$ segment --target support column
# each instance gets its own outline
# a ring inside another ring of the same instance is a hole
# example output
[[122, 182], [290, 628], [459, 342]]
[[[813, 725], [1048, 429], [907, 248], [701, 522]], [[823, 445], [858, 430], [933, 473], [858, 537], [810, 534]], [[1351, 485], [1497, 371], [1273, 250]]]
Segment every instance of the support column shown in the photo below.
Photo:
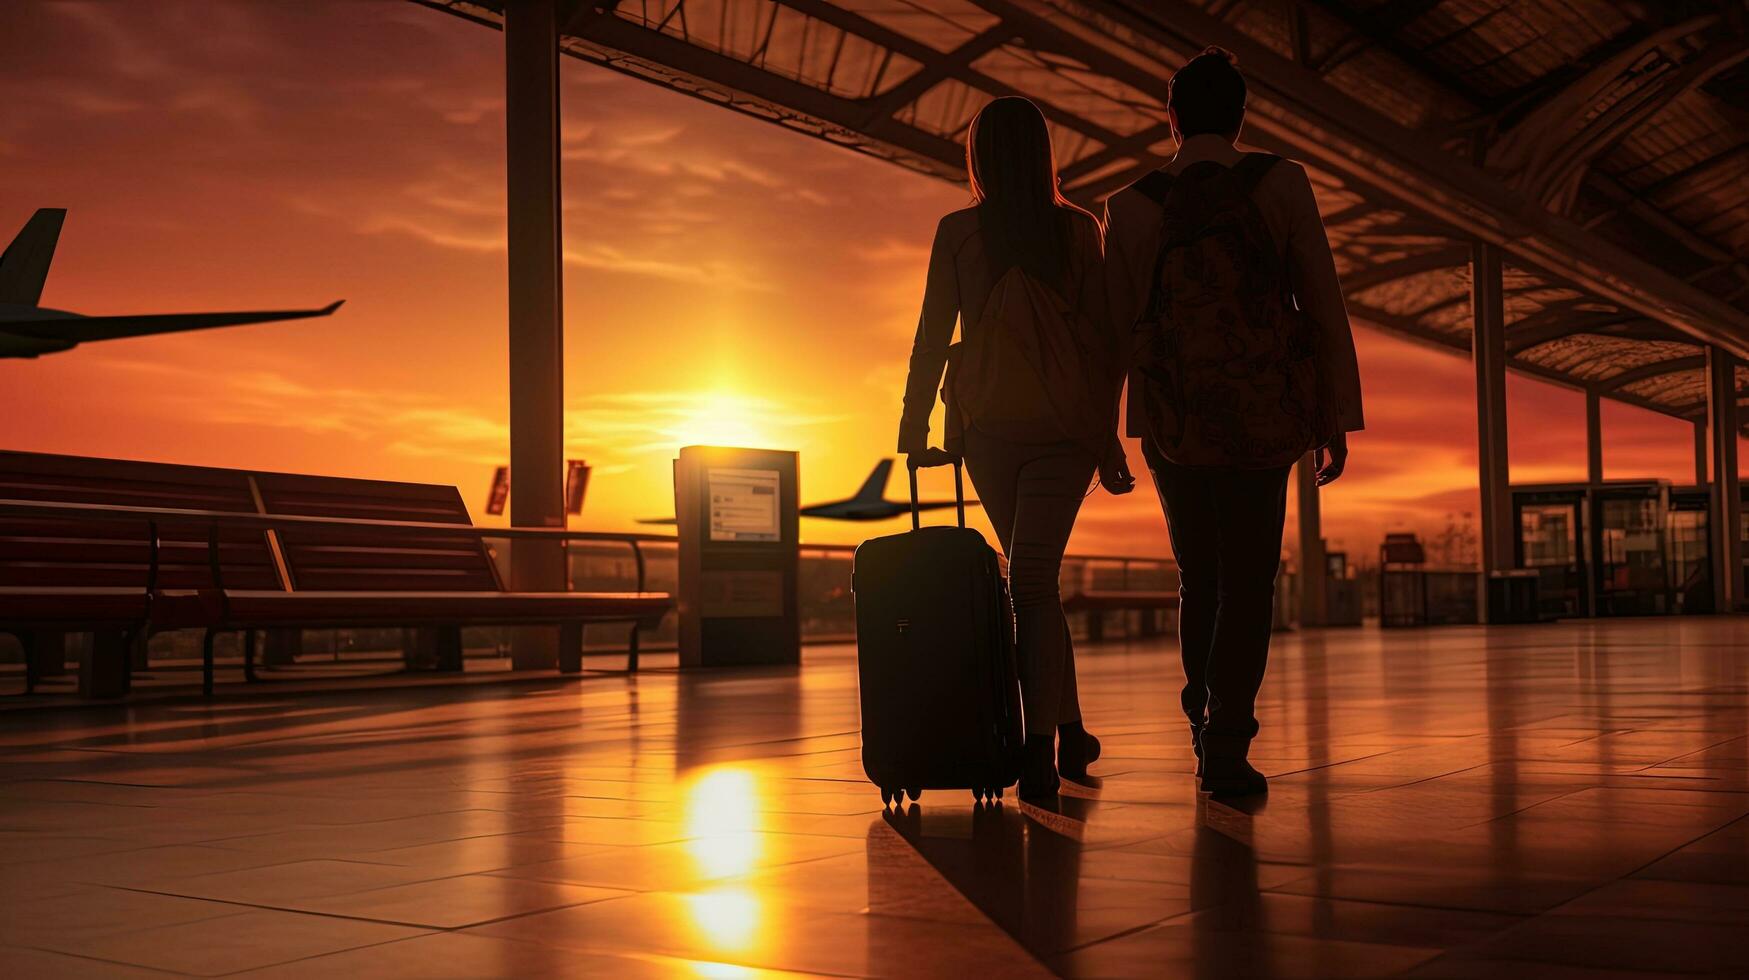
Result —
[[1587, 480], [1590, 485], [1597, 486], [1603, 482], [1603, 458], [1601, 432], [1601, 398], [1595, 391], [1586, 391], [1587, 453]]
[[1478, 449], [1482, 567], [1483, 575], [1512, 568], [1514, 561], [1508, 458], [1508, 439], [1505, 373], [1506, 362], [1502, 256], [1497, 246], [1480, 242], [1472, 244], [1472, 295], [1473, 330], [1472, 349], [1477, 389]]
[[1295, 468], [1296, 480], [1300, 566], [1300, 625], [1305, 626], [1324, 625], [1327, 616], [1325, 548], [1321, 534], [1321, 511], [1313, 454], [1304, 455]]
[[1707, 424], [1704, 418], [1693, 423], [1694, 485], [1704, 487], [1708, 482], [1708, 467], [1709, 447], [1707, 435]]
[[1707, 351], [1707, 415], [1713, 478], [1711, 482], [1709, 526], [1713, 564], [1714, 609], [1720, 612], [1733, 612], [1743, 599], [1740, 488], [1737, 445], [1739, 425], [1735, 371], [1737, 359], [1726, 351], [1710, 346]]
[[[507, 227], [510, 413], [511, 523], [518, 527], [564, 527], [563, 488], [563, 358], [559, 146], [559, 97], [558, 0], [506, 0], [503, 17], [506, 63]], [[511, 588], [518, 591], [559, 591], [565, 587], [564, 554], [558, 543], [518, 540], [511, 545]], [[528, 627], [512, 631], [512, 665], [519, 670], [552, 667], [557, 663], [557, 629]]]

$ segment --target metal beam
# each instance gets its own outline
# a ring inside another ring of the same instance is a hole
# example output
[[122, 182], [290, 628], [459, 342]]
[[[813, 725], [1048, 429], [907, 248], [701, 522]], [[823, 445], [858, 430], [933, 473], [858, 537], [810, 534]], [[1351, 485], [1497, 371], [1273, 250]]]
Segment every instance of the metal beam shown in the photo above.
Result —
[[890, 116], [920, 98], [937, 85], [954, 78], [956, 73], [965, 70], [982, 55], [1004, 44], [1014, 36], [1014, 31], [1004, 23], [973, 37], [952, 50], [921, 63], [919, 70], [867, 102], [867, 109], [870, 124]]
[[[1620, 330], [1634, 324], [1647, 324], [1646, 318], [1637, 314], [1594, 312], [1575, 312], [1569, 304], [1546, 308], [1511, 324], [1509, 328], [1508, 350], [1515, 355], [1549, 342], [1577, 334], [1605, 334], [1620, 335]], [[1683, 339], [1679, 334], [1665, 339]]]
[[1507, 570], [1513, 563], [1506, 389], [1505, 384], [1506, 358], [1502, 256], [1499, 248], [1489, 243], [1475, 243], [1472, 262], [1473, 357], [1477, 389], [1478, 457], [1483, 574]]
[[1707, 434], [1708, 430], [1706, 420], [1700, 419], [1693, 422], [1694, 482], [1696, 486], [1705, 486], [1708, 482], [1708, 456], [1709, 452]]
[[1709, 348], [1707, 354], [1707, 412], [1712, 474], [1710, 520], [1715, 610], [1719, 612], [1733, 612], [1744, 597], [1741, 531], [1741, 497], [1738, 470], [1738, 449], [1739, 427], [1736, 376], [1737, 358], [1716, 348]]
[[1587, 468], [1587, 480], [1590, 485], [1595, 486], [1603, 483], [1603, 463], [1601, 421], [1601, 398], [1596, 391], [1587, 391], [1586, 396]]
[[772, 106], [781, 106], [790, 113], [790, 122], [811, 122], [824, 139], [861, 148], [874, 155], [950, 180], [965, 180], [963, 144], [890, 119], [869, 126], [866, 106], [683, 41], [616, 18], [605, 18], [589, 23], [565, 51], [648, 82], [653, 71], [668, 73], [667, 81], [678, 91], [770, 121]]
[[1596, 387], [1601, 392], [1613, 392], [1632, 384], [1651, 378], [1681, 371], [1690, 371], [1704, 368], [1706, 361], [1705, 354], [1678, 357], [1650, 363], [1626, 370], [1596, 383]]
[[1212, 42], [1233, 50], [1245, 68], [1252, 95], [1248, 113], [1248, 133], [1263, 135], [1291, 148], [1295, 155], [1338, 177], [1354, 189], [1401, 202], [1403, 207], [1450, 225], [1456, 233], [1494, 243], [1514, 253], [1518, 264], [1540, 269], [1601, 297], [1677, 327], [1695, 337], [1749, 357], [1749, 316], [1664, 270], [1581, 229], [1571, 221], [1538, 208], [1476, 166], [1456, 158], [1422, 134], [1408, 131], [1250, 37], [1184, 0], [1007, 0], [1007, 5], [1050, 17], [1057, 30], [1100, 54], [1094, 68], [1116, 76], [1120, 69], [1164, 74], [1163, 65], [1177, 62]]
[[[563, 485], [563, 344], [558, 42], [556, 0], [506, 0], [504, 19], [506, 78], [507, 226], [511, 499], [511, 525], [518, 527], [564, 527], [565, 520]], [[522, 592], [562, 591], [565, 587], [564, 553], [557, 542], [517, 541], [511, 551], [511, 589]], [[557, 637], [553, 628], [518, 628], [512, 635], [512, 664], [518, 669], [550, 668], [557, 663]]]
[[1345, 293], [1356, 294], [1372, 288], [1412, 276], [1443, 269], [1462, 267], [1468, 262], [1469, 249], [1461, 244], [1403, 257], [1391, 262], [1368, 266], [1343, 277], [1342, 284]]
[[1643, 60], [1657, 50], [1715, 26], [1720, 18], [1713, 13], [1655, 32], [1622, 49], [1525, 112], [1516, 125], [1488, 149], [1486, 160], [1491, 167], [1510, 173], [1528, 194], [1560, 213], [1568, 211], [1590, 162], [1614, 145], [1633, 128], [1652, 118], [1677, 98], [1749, 56], [1749, 45], [1741, 38], [1727, 37], [1714, 43], [1690, 59], [1644, 79], [1637, 88], [1617, 97], [1599, 111], [1588, 111], [1606, 92], [1633, 78]]

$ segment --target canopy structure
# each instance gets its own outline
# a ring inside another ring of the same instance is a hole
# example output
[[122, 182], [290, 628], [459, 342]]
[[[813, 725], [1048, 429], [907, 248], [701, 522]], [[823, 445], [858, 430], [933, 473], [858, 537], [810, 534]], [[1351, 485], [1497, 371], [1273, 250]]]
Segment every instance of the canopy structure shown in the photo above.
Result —
[[1252, 88], [1245, 142], [1302, 160], [1314, 177], [1354, 319], [1388, 333], [1477, 359], [1481, 427], [1486, 565], [1506, 567], [1510, 529], [1499, 495], [1505, 488], [1504, 369], [1512, 369], [1586, 392], [1593, 407], [1603, 397], [1697, 423], [1697, 453], [1735, 470], [1735, 440], [1705, 440], [1703, 426], [1736, 433], [1749, 376], [1749, 150], [1749, 10], [1736, 0], [953, 0], [413, 0], [497, 28], [508, 4], [551, 3], [563, 53], [946, 180], [963, 181], [963, 131], [989, 98], [1016, 93], [1037, 101], [1051, 122], [1066, 192], [1091, 204], [1157, 166], [1172, 152], [1164, 102], [1170, 72], [1211, 43], [1235, 52]]
[[[1681, 418], [1705, 419], [1704, 345], [1749, 357], [1749, 39], [1742, 5], [1705, 2], [1616, 3], [1603, 0], [1319, 0], [1315, 2], [1124, 0], [623, 0], [569, 5], [559, 32], [565, 53], [948, 180], [964, 180], [962, 133], [976, 109], [995, 95], [1022, 94], [1041, 104], [1052, 121], [1067, 191], [1089, 202], [1123, 186], [1171, 154], [1164, 107], [1165, 81], [1187, 56], [1214, 42], [1236, 52], [1254, 87], [1247, 142], [1289, 154], [1312, 166], [1354, 317], [1378, 329], [1465, 354], [1470, 350], [1469, 238], [1492, 241], [1504, 248], [1508, 362], [1516, 370]], [[418, 0], [488, 24], [501, 24], [503, 3], [489, 0]], [[1749, 390], [1749, 369], [1739, 367], [1739, 389]]]

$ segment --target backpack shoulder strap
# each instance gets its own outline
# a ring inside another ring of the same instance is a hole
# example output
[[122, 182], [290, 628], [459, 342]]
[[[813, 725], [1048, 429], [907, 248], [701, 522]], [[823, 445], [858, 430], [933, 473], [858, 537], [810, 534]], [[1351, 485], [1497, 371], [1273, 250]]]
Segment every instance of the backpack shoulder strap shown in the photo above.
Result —
[[1166, 198], [1174, 182], [1174, 177], [1160, 170], [1155, 170], [1144, 176], [1133, 184], [1132, 188], [1146, 197], [1157, 206], [1163, 206]]
[[1239, 189], [1248, 196], [1252, 193], [1263, 178], [1282, 158], [1273, 154], [1255, 152], [1246, 154], [1232, 168], [1232, 173], [1238, 184]]

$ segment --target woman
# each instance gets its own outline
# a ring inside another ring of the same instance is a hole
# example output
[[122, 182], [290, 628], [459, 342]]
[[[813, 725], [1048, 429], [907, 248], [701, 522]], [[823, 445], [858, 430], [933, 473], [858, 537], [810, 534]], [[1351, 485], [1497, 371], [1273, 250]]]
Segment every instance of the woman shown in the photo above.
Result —
[[[1082, 778], [1100, 746], [1082, 725], [1069, 636], [1058, 589], [1059, 566], [1079, 508], [1096, 472], [1112, 494], [1134, 489], [1115, 430], [1123, 348], [1106, 314], [1101, 228], [1094, 217], [1061, 197], [1049, 133], [1039, 108], [1026, 99], [1009, 97], [990, 102], [973, 120], [966, 144], [974, 204], [943, 217], [934, 238], [922, 313], [910, 361], [899, 447], [912, 466], [941, 465], [961, 456], [1008, 559], [1026, 731], [1020, 790], [1023, 799], [1055, 795], [1059, 771]], [[928, 424], [957, 320], [963, 338], [944, 393], [949, 403], [946, 450], [928, 448]]]

